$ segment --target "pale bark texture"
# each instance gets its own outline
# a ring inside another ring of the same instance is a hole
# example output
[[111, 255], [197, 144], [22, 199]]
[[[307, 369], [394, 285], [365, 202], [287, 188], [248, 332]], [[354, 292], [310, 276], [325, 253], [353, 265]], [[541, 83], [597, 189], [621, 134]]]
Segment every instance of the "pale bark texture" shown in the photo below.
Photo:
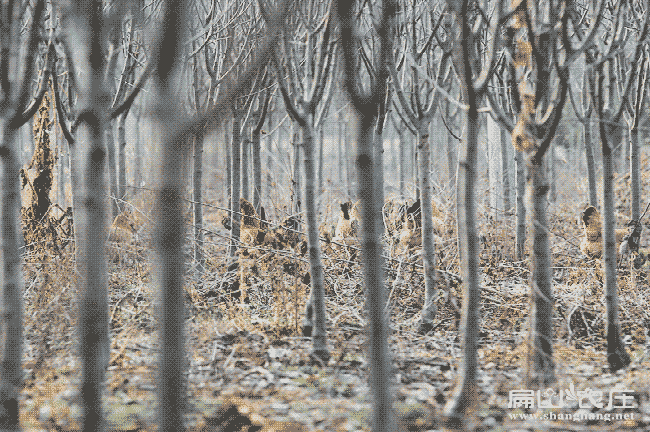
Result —
[[242, 139], [241, 152], [241, 166], [240, 170], [241, 174], [241, 197], [248, 201], [252, 200], [250, 199], [250, 177], [249, 173], [250, 163], [250, 157], [251, 141], [247, 138]]
[[495, 57], [494, 52], [499, 39], [497, 24], [502, 14], [502, 1], [498, 2], [496, 11], [490, 23], [491, 42], [485, 55], [485, 62], [480, 66], [483, 71], [474, 71], [472, 59], [475, 54], [472, 45], [473, 36], [472, 29], [473, 24], [469, 16], [470, 1], [455, 2], [448, 2], [454, 20], [452, 58], [459, 81], [463, 101], [467, 106], [464, 115], [465, 128], [462, 157], [459, 162], [457, 196], [457, 218], [459, 242], [461, 276], [463, 281], [463, 298], [460, 327], [462, 360], [459, 370], [459, 378], [452, 396], [444, 410], [449, 424], [454, 427], [462, 427], [462, 421], [467, 412], [476, 404], [478, 395], [477, 375], [478, 362], [479, 320], [480, 297], [478, 252], [480, 247], [477, 234], [476, 211], [476, 188], [479, 121], [478, 104], [485, 93]]
[[181, 33], [184, 28], [184, 13], [187, 7], [183, 2], [172, 2], [167, 5], [163, 19], [163, 32], [161, 36], [158, 56], [154, 58], [156, 82], [158, 94], [156, 110], [159, 114], [157, 126], [162, 140], [161, 188], [157, 198], [158, 222], [156, 228], [156, 238], [158, 253], [158, 276], [160, 299], [160, 350], [157, 376], [159, 432], [176, 432], [185, 430], [183, 418], [186, 402], [186, 382], [184, 373], [186, 368], [185, 347], [186, 336], [184, 331], [185, 311], [183, 290], [184, 260], [183, 248], [185, 228], [183, 202], [183, 164], [186, 164], [189, 152], [185, 150], [188, 145], [187, 136], [174, 136], [175, 131], [171, 127], [175, 118], [177, 105], [174, 96], [172, 84], [172, 73], [178, 65], [183, 54], [182, 50]]
[[513, 150], [510, 144], [509, 134], [503, 129], [500, 130], [501, 156], [502, 178], [503, 202], [503, 208], [505, 212], [509, 214], [512, 208], [511, 191], [511, 168], [512, 154]]
[[526, 206], [525, 201], [526, 179], [526, 166], [524, 160], [524, 156], [523, 152], [515, 150], [516, 177], [516, 211], [517, 217], [515, 252], [517, 261], [522, 261], [525, 256], [526, 226]]
[[503, 193], [502, 184], [503, 176], [501, 166], [502, 159], [501, 144], [501, 133], [499, 125], [488, 114], [487, 119], [487, 125], [486, 129], [488, 153], [488, 168], [489, 190], [489, 205], [492, 216], [496, 219], [500, 219], [503, 209]]
[[[405, 97], [407, 82], [401, 83], [394, 62], [389, 65], [393, 87], [399, 103], [399, 108], [404, 119], [417, 134], [417, 183], [421, 198], [422, 238], [422, 252], [425, 280], [425, 299], [420, 320], [419, 331], [426, 333], [432, 329], [437, 310], [435, 302], [438, 293], [437, 286], [437, 275], [435, 267], [435, 246], [433, 228], [432, 201], [433, 190], [431, 178], [431, 142], [429, 130], [438, 107], [439, 93], [432, 91], [433, 86], [429, 80], [435, 79], [436, 85], [443, 87], [449, 87], [448, 79], [451, 53], [451, 46], [448, 39], [447, 42], [439, 44], [442, 51], [437, 68], [431, 75], [421, 76], [418, 67], [434, 61], [433, 53], [420, 56], [421, 64], [408, 65], [404, 67], [412, 66], [412, 74], [403, 74], [411, 79], [410, 98]], [[422, 14], [427, 15], [429, 11], [421, 11], [413, 7], [408, 10], [415, 22], [415, 15]], [[417, 39], [416, 35], [417, 27], [413, 24], [411, 36], [414, 44]], [[415, 52], [421, 51], [424, 47], [415, 45], [410, 47]]]
[[120, 210], [119, 204], [117, 200], [118, 196], [117, 175], [117, 170], [115, 145], [113, 126], [113, 121], [106, 123], [104, 140], [107, 151], [107, 155], [109, 178], [111, 210], [112, 216], [116, 217]]
[[344, 61], [344, 85], [358, 117], [357, 152], [356, 163], [358, 171], [359, 193], [362, 209], [362, 225], [363, 275], [370, 321], [369, 349], [370, 387], [373, 403], [371, 427], [374, 432], [392, 432], [395, 428], [390, 390], [391, 372], [388, 344], [388, 323], [384, 312], [386, 296], [381, 254], [382, 248], [375, 216], [381, 209], [382, 204], [376, 199], [373, 152], [372, 131], [377, 119], [377, 106], [384, 101], [388, 76], [387, 62], [391, 60], [392, 50], [393, 27], [397, 6], [393, 0], [382, 1], [381, 17], [378, 21], [377, 28], [380, 50], [373, 55], [372, 62], [376, 75], [369, 90], [364, 92], [358, 85], [360, 80], [357, 67], [359, 42], [356, 38], [355, 23], [355, 14], [357, 2], [335, 1], [334, 8], [339, 20]]
[[[320, 241], [317, 200], [319, 192], [318, 166], [315, 130], [322, 125], [322, 119], [327, 110], [326, 86], [330, 88], [332, 79], [331, 70], [334, 48], [330, 39], [332, 27], [330, 20], [316, 32], [292, 22], [281, 36], [282, 42], [274, 54], [274, 63], [281, 93], [289, 116], [299, 128], [302, 139], [302, 151], [304, 155], [305, 184], [304, 207], [306, 217], [310, 271], [310, 297], [306, 305], [303, 333], [312, 337], [312, 355], [326, 361], [330, 355], [327, 342], [324, 277]], [[315, 20], [325, 16], [327, 10], [325, 4], [305, 2], [306, 9], [301, 12]], [[300, 182], [299, 147], [294, 140], [294, 174], [295, 195], [300, 195]], [[291, 48], [290, 40], [306, 32], [306, 46], [302, 51]], [[300, 64], [300, 72], [293, 68]]]
[[241, 188], [241, 145], [240, 124], [242, 115], [233, 102], [232, 110], [233, 116], [232, 122], [231, 147], [231, 162], [230, 166], [231, 180], [230, 208], [231, 212], [231, 233], [230, 256], [234, 257], [239, 246], [240, 230], [240, 224], [241, 218], [239, 205]]
[[[134, 185], [135, 189], [134, 194], [139, 193], [139, 188], [143, 186], [142, 168], [143, 154], [143, 149], [140, 125], [141, 117], [140, 115], [136, 115], [134, 129], [135, 138], [134, 143], [134, 163], [133, 167], [134, 179]], [[138, 109], [138, 113], [140, 113], [141, 109]]]
[[127, 143], [126, 136], [126, 130], [125, 125], [128, 112], [117, 118], [117, 133], [118, 141], [117, 139], [118, 151], [118, 193], [117, 197], [121, 200], [125, 200], [127, 191], [126, 178], [126, 147]]
[[102, 18], [101, 5], [91, 1], [83, 2], [73, 10], [75, 17], [69, 29], [70, 36], [88, 48], [86, 55], [75, 59], [88, 79], [81, 80], [78, 122], [75, 138], [84, 160], [84, 180], [80, 210], [74, 217], [81, 217], [80, 230], [77, 234], [78, 256], [83, 283], [81, 290], [79, 325], [79, 347], [82, 366], [82, 378], [81, 393], [83, 413], [82, 426], [83, 431], [101, 431], [104, 427], [104, 416], [102, 402], [105, 369], [108, 365], [110, 349], [108, 330], [107, 260], [105, 254], [107, 207], [105, 195], [105, 171], [106, 155], [104, 139], [107, 128], [108, 96], [103, 77], [105, 65], [103, 56], [98, 54], [102, 51]]
[[596, 176], [596, 170], [594, 158], [593, 147], [591, 136], [591, 119], [587, 117], [587, 121], [583, 123], [585, 154], [585, 156], [587, 169], [588, 183], [589, 204], [598, 208], [598, 200]]
[[194, 136], [193, 175], [193, 215], [194, 237], [194, 260], [196, 264], [196, 279], [201, 282], [205, 269], [204, 242], [203, 219], [203, 195], [202, 191], [203, 169], [204, 137], [203, 131], [201, 131]]
[[[645, 67], [639, 67], [645, 60], [646, 40], [650, 26], [649, 14], [631, 15], [626, 19], [620, 17], [613, 23], [617, 29], [630, 25], [629, 18], [634, 17], [635, 25], [639, 30], [633, 37], [624, 38], [617, 32], [615, 41], [602, 52], [595, 62], [595, 84], [590, 87], [599, 122], [599, 129], [602, 148], [603, 182], [603, 208], [602, 212], [603, 236], [603, 264], [605, 272], [605, 297], [607, 320], [607, 358], [611, 371], [617, 371], [628, 366], [631, 361], [622, 339], [618, 311], [617, 268], [617, 253], [615, 233], [614, 183], [614, 150], [622, 141], [622, 130], [620, 126], [624, 111], [629, 109], [631, 93], [635, 82], [645, 81]], [[628, 55], [619, 54], [613, 47], [624, 47]], [[627, 70], [616, 75], [615, 69], [626, 66]], [[622, 4], [621, 7], [632, 8], [632, 5]], [[620, 64], [615, 67], [615, 56]], [[617, 79], [621, 81], [617, 87]]]

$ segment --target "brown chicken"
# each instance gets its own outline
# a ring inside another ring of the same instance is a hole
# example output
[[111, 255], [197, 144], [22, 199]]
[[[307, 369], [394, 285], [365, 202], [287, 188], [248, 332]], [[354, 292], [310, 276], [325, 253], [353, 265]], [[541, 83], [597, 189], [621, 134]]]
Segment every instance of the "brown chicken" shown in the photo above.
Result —
[[[580, 245], [580, 249], [588, 258], [601, 258], [603, 251], [603, 241], [601, 215], [595, 207], [589, 205], [582, 213], [582, 218], [584, 225], [585, 236]], [[616, 235], [617, 251], [623, 239], [628, 233], [628, 229], [616, 229]]]

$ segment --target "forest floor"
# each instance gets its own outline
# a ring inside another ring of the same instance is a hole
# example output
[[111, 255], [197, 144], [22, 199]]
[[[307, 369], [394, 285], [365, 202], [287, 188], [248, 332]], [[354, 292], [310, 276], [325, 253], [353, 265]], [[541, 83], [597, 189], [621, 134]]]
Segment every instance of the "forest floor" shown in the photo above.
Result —
[[[370, 400], [362, 277], [356, 248], [323, 242], [330, 360], [324, 364], [310, 357], [310, 339], [302, 336], [300, 327], [308, 281], [306, 257], [299, 246], [278, 251], [259, 249], [237, 262], [227, 257], [228, 231], [222, 226], [223, 210], [207, 205], [205, 212], [207, 270], [200, 280], [193, 279], [196, 269], [188, 263], [186, 284], [188, 372], [187, 424], [190, 431], [369, 431]], [[650, 328], [647, 265], [636, 271], [626, 261], [619, 264], [620, 315], [623, 335], [634, 363], [623, 371], [610, 374], [606, 360], [604, 296], [600, 261], [586, 259], [579, 251], [582, 229], [579, 214], [583, 207], [555, 205], [549, 206], [553, 264], [556, 385], [540, 394], [542, 401], [563, 392], [564, 407], [539, 409], [509, 408], [513, 391], [527, 390], [525, 383], [529, 309], [529, 260], [514, 260], [514, 217], [480, 218], [482, 310], [478, 402], [468, 417], [466, 428], [484, 431], [547, 430], [650, 430], [650, 369], [646, 330]], [[78, 430], [81, 416], [80, 389], [81, 372], [76, 343], [78, 281], [70, 248], [55, 256], [32, 252], [26, 260], [24, 387], [20, 418], [24, 430]], [[155, 265], [150, 215], [138, 212], [139, 236], [127, 242], [110, 244], [109, 288], [112, 349], [107, 375], [105, 402], [109, 430], [140, 431], [156, 430], [156, 362], [159, 344], [157, 339]], [[416, 332], [424, 293], [421, 260], [417, 250], [398, 251], [389, 238], [386, 247], [386, 283], [389, 290], [394, 403], [401, 431], [443, 430], [442, 413], [454, 390], [460, 362], [459, 313], [441, 298], [434, 330], [425, 336]], [[452, 207], [441, 202], [441, 241], [437, 246], [437, 268], [453, 299], [462, 299]], [[191, 263], [191, 248], [188, 240], [187, 261]], [[134, 208], [151, 208], [134, 201]], [[243, 301], [240, 287], [248, 286]], [[641, 248], [650, 245], [645, 237]]]

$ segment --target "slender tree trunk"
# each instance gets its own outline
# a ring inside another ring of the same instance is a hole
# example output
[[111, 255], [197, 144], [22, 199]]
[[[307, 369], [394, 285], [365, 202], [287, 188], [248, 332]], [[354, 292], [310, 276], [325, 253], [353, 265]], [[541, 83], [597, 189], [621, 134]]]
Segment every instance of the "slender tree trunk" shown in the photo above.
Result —
[[65, 174], [66, 156], [61, 137], [58, 132], [58, 128], [57, 123], [53, 121], [52, 129], [54, 138], [55, 138], [53, 148], [58, 149], [57, 174], [57, 201], [62, 207], [66, 208], [65, 183]]
[[447, 159], [448, 165], [448, 176], [450, 185], [455, 186], [456, 184], [456, 176], [458, 167], [457, 156], [457, 149], [454, 144], [454, 140], [453, 136], [449, 133], [447, 133], [446, 140]]
[[136, 188], [135, 193], [139, 192], [138, 188], [142, 187], [142, 163], [143, 155], [141, 133], [140, 125], [141, 117], [136, 117], [134, 124], [135, 129], [134, 156], [134, 185]]
[[479, 118], [476, 106], [476, 102], [472, 96], [464, 99], [471, 101], [469, 109], [466, 114], [466, 137], [464, 158], [459, 163], [457, 198], [458, 227], [461, 264], [461, 276], [464, 282], [463, 298], [460, 333], [462, 340], [462, 363], [459, 369], [460, 377], [453, 396], [446, 409], [447, 414], [455, 423], [473, 406], [478, 396], [477, 384], [479, 320], [480, 292], [478, 272], [478, 255], [479, 245], [476, 225], [476, 186]]
[[319, 146], [318, 169], [318, 186], [317, 193], [319, 197], [323, 192], [323, 172], [324, 160], [323, 162], [324, 156], [324, 127], [322, 124], [319, 131]]
[[343, 136], [342, 138], [343, 132], [343, 123], [339, 119], [338, 126], [337, 152], [337, 167], [338, 171], [337, 179], [339, 184], [343, 183], [344, 180], [343, 175], [343, 166], [344, 162], [343, 155], [342, 146]]
[[[300, 132], [296, 129], [292, 135], [294, 164], [293, 169], [292, 209], [293, 213], [299, 213], [301, 210], [301, 189], [300, 156], [301, 139]], [[292, 129], [295, 127], [292, 124]]]
[[[276, 132], [270, 132], [266, 137], [266, 196], [269, 197], [270, 195], [273, 183], [273, 178], [271, 174], [274, 170], [273, 160], [272, 156], [273, 152], [273, 136]], [[267, 125], [269, 130], [272, 130], [273, 124], [273, 117], [274, 111], [270, 111]], [[264, 194], [260, 191], [260, 197]]]
[[128, 111], [118, 118], [117, 123], [118, 145], [119, 167], [118, 174], [119, 172], [118, 183], [118, 197], [123, 200], [126, 196], [126, 145], [127, 145], [125, 129], [126, 120], [128, 113]]
[[203, 166], [203, 157], [204, 137], [203, 130], [194, 136], [194, 164], [193, 187], [194, 243], [194, 259], [197, 265], [197, 280], [201, 281], [205, 270], [204, 243], [202, 200], [203, 202], [202, 188]]
[[[166, 130], [163, 135], [164, 141], [162, 168], [162, 186], [158, 200], [159, 221], [157, 225], [157, 238], [160, 263], [159, 267], [161, 285], [160, 289], [161, 297], [161, 328], [160, 339], [161, 347], [158, 380], [160, 432], [172, 432], [185, 430], [183, 423], [183, 414], [185, 410], [185, 400], [187, 391], [184, 372], [186, 368], [185, 347], [186, 336], [184, 331], [185, 309], [183, 292], [184, 256], [182, 250], [184, 239], [183, 204], [183, 183], [185, 178], [182, 174], [182, 165], [187, 159], [187, 152], [183, 150], [187, 144], [184, 140], [174, 142], [169, 139], [172, 131]], [[168, 124], [175, 113], [167, 112]]]
[[399, 152], [399, 195], [402, 199], [405, 195], [406, 166], [406, 143], [403, 136], [404, 135], [401, 130], [397, 129], [398, 140]]
[[[232, 144], [229, 126], [229, 122], [225, 121], [224, 124], [224, 136], [226, 159], [226, 177], [227, 189], [226, 202], [231, 199], [232, 195], [232, 186], [233, 182], [232, 173]], [[230, 215], [232, 220], [232, 213], [231, 215]]]
[[349, 167], [350, 156], [349, 147], [348, 123], [344, 123], [344, 146], [343, 144], [344, 152], [344, 159], [345, 181], [347, 198], [350, 199], [354, 196], [352, 192], [352, 186], [351, 175]]
[[501, 199], [502, 193], [501, 189], [503, 176], [499, 165], [502, 159], [501, 150], [501, 130], [498, 124], [494, 121], [490, 115], [487, 115], [486, 130], [488, 153], [488, 170], [489, 192], [489, 206], [493, 217], [496, 219], [500, 218], [502, 208], [501, 203]]
[[384, 200], [384, 152], [383, 131], [379, 132], [375, 130], [373, 143], [374, 151], [374, 173], [376, 181], [375, 184], [375, 195], [379, 202], [380, 211], [376, 215], [380, 238], [383, 233], [383, 218], [381, 209], [383, 208]]
[[112, 218], [116, 217], [119, 212], [121, 207], [118, 203], [117, 173], [116, 160], [115, 143], [113, 129], [113, 122], [111, 121], [106, 123], [105, 136], [108, 160], [108, 166], [110, 187], [111, 203], [111, 208]]
[[253, 130], [251, 143], [253, 158], [253, 205], [256, 211], [259, 212], [261, 204], [262, 175], [261, 160], [261, 135], [260, 131]]
[[412, 166], [414, 178], [415, 192], [415, 201], [421, 198], [420, 184], [418, 180], [420, 176], [419, 169], [419, 154], [418, 149], [417, 136], [414, 136], [415, 140], [413, 145], [412, 143], [413, 153], [413, 164]]
[[239, 244], [240, 234], [240, 223], [241, 219], [239, 202], [240, 198], [241, 183], [240, 182], [241, 155], [240, 114], [233, 108], [232, 138], [231, 149], [232, 160], [231, 171], [231, 206], [230, 204], [232, 225], [231, 232], [231, 237], [230, 256], [234, 257]]
[[[80, 344], [83, 372], [82, 396], [84, 401], [84, 430], [101, 430], [103, 419], [101, 398], [104, 382], [104, 371], [108, 364], [110, 348], [108, 332], [108, 307], [106, 258], [104, 247], [106, 236], [106, 218], [104, 166], [106, 157], [101, 137], [108, 137], [102, 133], [94, 134], [92, 125], [84, 124], [78, 128], [77, 137], [79, 142], [88, 144], [83, 205], [84, 204], [82, 228], [85, 232], [80, 241], [83, 272], [85, 279], [85, 289], [82, 296], [80, 319]], [[109, 125], [103, 124], [97, 130], [105, 130]], [[112, 142], [107, 144], [114, 146]]]
[[548, 151], [550, 152], [549, 156], [549, 174], [550, 176], [549, 180], [550, 184], [550, 192], [549, 201], [555, 203], [557, 199], [557, 193], [556, 170], [557, 169], [556, 162], [556, 148], [553, 144]]
[[631, 193], [632, 200], [631, 205], [631, 220], [638, 220], [640, 216], [640, 174], [639, 151], [639, 132], [638, 128], [634, 127], [629, 131], [630, 139], [630, 171]]
[[630, 166], [630, 140], [631, 138], [629, 134], [629, 129], [626, 128], [621, 131], [622, 139], [620, 143], [616, 143], [616, 145], [621, 147], [620, 151], [621, 157], [620, 166], [621, 168], [619, 172], [623, 174], [625, 169]]
[[306, 213], [311, 282], [311, 294], [306, 308], [304, 328], [304, 334], [311, 334], [313, 346], [312, 354], [324, 360], [329, 358], [327, 343], [324, 280], [318, 226], [318, 211], [316, 201], [316, 173], [314, 157], [314, 134], [311, 115], [309, 116], [306, 123], [302, 128], [304, 154], [305, 180], [305, 209]]
[[526, 169], [524, 161], [524, 156], [523, 152], [516, 150], [515, 156], [516, 170], [516, 181], [517, 185], [516, 192], [516, 209], [517, 217], [516, 240], [516, 256], [517, 260], [522, 261], [525, 255], [526, 225], [526, 212], [525, 199], [526, 177]]
[[250, 183], [250, 175], [249, 173], [250, 161], [249, 157], [251, 144], [250, 139], [245, 138], [242, 140], [241, 157], [241, 196], [248, 201], [252, 200], [250, 199], [250, 191], [249, 187]]
[[594, 160], [593, 148], [591, 140], [591, 126], [590, 119], [588, 119], [583, 123], [584, 135], [585, 155], [588, 175], [589, 197], [589, 204], [595, 207], [598, 207], [595, 161]]
[[532, 158], [528, 165], [529, 179], [529, 192], [532, 222], [532, 242], [533, 254], [531, 280], [531, 331], [528, 352], [527, 382], [534, 387], [545, 387], [555, 381], [553, 354], [553, 327], [552, 323], [554, 304], [552, 289], [552, 281], [551, 260], [549, 240], [549, 229], [546, 215], [547, 199], [549, 188], [544, 163], [536, 163]]
[[433, 230], [432, 213], [432, 188], [430, 178], [430, 157], [431, 151], [429, 139], [428, 125], [420, 125], [418, 151], [420, 158], [420, 165], [419, 170], [420, 176], [419, 181], [421, 193], [422, 240], [422, 245], [423, 249], [422, 254], [424, 267], [425, 281], [425, 300], [421, 315], [419, 332], [428, 333], [433, 327], [433, 323], [437, 310], [435, 302], [437, 295], [437, 285], [435, 263], [435, 246]]
[[2, 177], [2, 229], [3, 285], [2, 295], [3, 309], [1, 320], [3, 335], [0, 368], [0, 409], [0, 430], [19, 430], [19, 401], [22, 384], [22, 370], [21, 366], [23, 333], [22, 317], [23, 305], [23, 283], [20, 250], [22, 244], [19, 224], [20, 216], [19, 148], [18, 150], [19, 131], [9, 126], [5, 119], [1, 157], [3, 161]]
[[356, 162], [358, 173], [359, 189], [358, 193], [361, 200], [362, 214], [362, 249], [363, 269], [368, 310], [370, 311], [370, 387], [375, 403], [373, 407], [374, 418], [373, 423], [373, 430], [382, 431], [392, 431], [391, 425], [392, 411], [392, 397], [390, 391], [391, 372], [390, 357], [388, 346], [389, 328], [385, 312], [386, 298], [381, 254], [382, 248], [378, 226], [375, 222], [377, 212], [381, 212], [380, 203], [375, 194], [376, 178], [374, 174], [372, 130], [376, 118], [360, 114], [360, 127], [357, 139], [358, 151]]
[[511, 160], [510, 153], [512, 148], [510, 142], [509, 136], [506, 130], [501, 129], [500, 137], [501, 139], [501, 157], [503, 177], [502, 183], [503, 187], [503, 194], [504, 210], [506, 213], [510, 212], [512, 207], [511, 198], [511, 192], [510, 179], [511, 175], [510, 166], [511, 166], [510, 161]]
[[[615, 232], [614, 197], [614, 191], [613, 152], [609, 142], [615, 143], [620, 140], [610, 138], [616, 137], [616, 131], [611, 132], [612, 128], [600, 123], [600, 133], [602, 144], [603, 188], [603, 238], [604, 242], [603, 263], [605, 274], [605, 298], [607, 321], [607, 347], [608, 361], [611, 371], [616, 371], [625, 367], [630, 364], [631, 360], [620, 335], [620, 324], [618, 312], [617, 273], [616, 264], [617, 254]], [[605, 131], [610, 130], [610, 135]]]

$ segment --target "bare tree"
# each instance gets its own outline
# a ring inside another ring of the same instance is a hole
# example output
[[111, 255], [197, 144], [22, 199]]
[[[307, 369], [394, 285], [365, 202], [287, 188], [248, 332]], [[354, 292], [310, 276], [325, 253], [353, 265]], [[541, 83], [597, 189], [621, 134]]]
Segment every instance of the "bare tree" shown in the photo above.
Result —
[[[321, 123], [328, 104], [323, 99], [327, 88], [332, 84], [330, 70], [335, 52], [331, 37], [332, 25], [328, 15], [329, 4], [318, 1], [303, 3], [299, 12], [288, 21], [287, 30], [282, 32], [280, 48], [275, 52], [274, 63], [279, 85], [286, 109], [293, 121], [298, 124], [302, 133], [302, 144], [304, 152], [305, 184], [305, 214], [306, 212], [311, 281], [311, 293], [306, 308], [303, 332], [312, 337], [313, 348], [312, 354], [326, 360], [329, 356], [327, 345], [324, 279], [318, 225], [318, 210], [316, 204], [316, 189], [315, 130]], [[304, 49], [298, 50], [295, 44], [290, 43], [290, 38], [304, 39]], [[302, 19], [297, 15], [310, 18], [308, 20]]]
[[[19, 394], [22, 384], [22, 371], [21, 367], [23, 334], [22, 329], [22, 303], [24, 282], [22, 278], [20, 248], [22, 242], [19, 225], [20, 215], [20, 184], [19, 180], [20, 160], [18, 145], [18, 131], [35, 113], [48, 86], [49, 68], [40, 77], [38, 97], [33, 99], [31, 83], [35, 73], [36, 58], [39, 53], [39, 34], [45, 7], [45, 1], [38, 1], [34, 6], [23, 9], [24, 15], [17, 20], [13, 19], [15, 12], [13, 8], [19, 6], [12, 2], [3, 3], [0, 7], [1, 19], [5, 27], [0, 42], [0, 92], [2, 103], [0, 114], [0, 125], [3, 135], [0, 153], [3, 162], [2, 173], [2, 243], [3, 267], [2, 296], [3, 312], [0, 324], [2, 331], [2, 338], [0, 346], [0, 430], [19, 430]], [[27, 19], [30, 27], [25, 37], [19, 37], [19, 31], [22, 25], [22, 19]], [[20, 45], [27, 46], [21, 57]], [[10, 57], [17, 60], [10, 62]]]
[[374, 174], [372, 131], [378, 116], [377, 106], [385, 100], [386, 85], [389, 73], [388, 64], [392, 57], [392, 38], [397, 5], [393, 0], [382, 1], [378, 23], [376, 29], [379, 41], [378, 51], [374, 52], [371, 58], [376, 73], [370, 81], [370, 88], [364, 91], [361, 85], [361, 78], [358, 74], [359, 70], [359, 43], [355, 23], [355, 15], [360, 14], [362, 6], [357, 3], [337, 0], [333, 5], [339, 20], [344, 61], [344, 85], [359, 120], [356, 163], [359, 177], [359, 192], [362, 208], [362, 239], [364, 278], [368, 309], [370, 316], [370, 386], [373, 397], [373, 410], [372, 427], [373, 431], [381, 432], [394, 430], [390, 381], [391, 377], [388, 347], [388, 327], [384, 311], [386, 301], [378, 225], [374, 217], [380, 210], [381, 203], [376, 199], [376, 180]]
[[571, 84], [568, 88], [570, 99], [575, 115], [582, 125], [585, 150], [585, 157], [587, 168], [589, 204], [598, 208], [598, 203], [596, 177], [596, 171], [593, 151], [591, 118], [593, 110], [593, 104], [590, 98], [590, 88], [594, 88], [594, 79], [593, 64], [595, 60], [592, 51], [588, 50], [585, 54], [585, 72], [582, 78], [582, 86], [581, 91], [582, 97], [580, 103], [575, 95], [575, 91]]
[[[457, 217], [461, 266], [461, 275], [464, 282], [464, 294], [461, 314], [462, 362], [459, 380], [453, 396], [446, 408], [446, 413], [450, 423], [455, 424], [459, 423], [466, 412], [476, 402], [477, 392], [476, 380], [478, 364], [477, 352], [478, 348], [480, 289], [478, 274], [478, 253], [479, 247], [476, 224], [476, 180], [479, 120], [478, 105], [486, 91], [493, 68], [500, 33], [497, 27], [503, 14], [503, 1], [497, 1], [496, 11], [491, 18], [489, 32], [491, 37], [486, 54], [481, 52], [478, 31], [484, 31], [482, 27], [476, 28], [475, 24], [480, 23], [485, 12], [478, 14], [470, 13], [470, 1], [455, 2], [447, 1], [455, 22], [452, 32], [453, 37], [452, 60], [460, 82], [461, 93], [465, 111], [464, 126], [463, 154], [459, 164], [457, 198]], [[485, 56], [484, 63], [479, 62]]]
[[[618, 314], [617, 274], [616, 263], [617, 254], [615, 234], [614, 195], [613, 180], [614, 172], [613, 149], [621, 140], [622, 129], [620, 124], [625, 110], [630, 102], [630, 93], [637, 79], [644, 80], [639, 73], [644, 71], [638, 67], [641, 63], [647, 41], [650, 19], [646, 12], [650, 5], [646, 0], [644, 12], [637, 9], [633, 5], [623, 2], [616, 3], [613, 8], [606, 10], [613, 24], [593, 48], [596, 58], [594, 62], [595, 86], [591, 90], [599, 122], [599, 127], [602, 150], [603, 176], [603, 255], [605, 274], [605, 292], [607, 323], [607, 344], [608, 362], [611, 370], [616, 371], [629, 365], [631, 361], [620, 335], [620, 324]], [[632, 53], [629, 62], [630, 68], [618, 91], [619, 97], [617, 102], [615, 84], [610, 81], [624, 75], [615, 73], [615, 60], [627, 51]], [[628, 37], [626, 28], [633, 22], [638, 30], [636, 38]]]
[[531, 311], [531, 331], [529, 343], [527, 378], [530, 385], [544, 387], [555, 380], [552, 339], [553, 335], [552, 315], [554, 310], [552, 288], [551, 260], [546, 210], [547, 194], [550, 188], [547, 178], [544, 157], [555, 135], [566, 99], [569, 77], [569, 66], [578, 59], [590, 45], [598, 29], [600, 17], [596, 18], [581, 39], [569, 30], [579, 23], [574, 22], [571, 13], [560, 16], [550, 2], [542, 5], [523, 1], [517, 5], [512, 15], [513, 24], [506, 29], [506, 48], [513, 63], [514, 71], [509, 72], [509, 89], [512, 93], [513, 111], [516, 116], [516, 125], [504, 112], [492, 93], [488, 93], [493, 114], [505, 128], [512, 132], [512, 141], [515, 149], [531, 154], [527, 165], [531, 216], [533, 223], [531, 232], [533, 253], [531, 277], [532, 292]]
[[[411, 70], [410, 81], [410, 101], [406, 96], [400, 80], [394, 62], [389, 64], [393, 85], [403, 116], [417, 132], [418, 139], [419, 171], [418, 183], [421, 192], [422, 241], [425, 282], [425, 299], [420, 322], [420, 331], [425, 333], [432, 329], [437, 309], [435, 302], [437, 295], [437, 281], [435, 265], [435, 249], [432, 216], [431, 152], [429, 132], [430, 126], [439, 105], [438, 101], [440, 93], [435, 91], [435, 87], [448, 87], [448, 82], [451, 75], [451, 44], [446, 32], [437, 33], [445, 17], [443, 13], [437, 13], [428, 2], [419, 3], [414, 2], [404, 19], [403, 27], [409, 29], [410, 33], [401, 39], [406, 42], [401, 54], [406, 58], [408, 52], [411, 58], [401, 59], [400, 63]], [[437, 69], [433, 77], [429, 75], [430, 64], [437, 64]], [[436, 45], [432, 45], [434, 40], [438, 41]], [[434, 23], [433, 28], [428, 28]], [[438, 53], [435, 48], [440, 48]]]

